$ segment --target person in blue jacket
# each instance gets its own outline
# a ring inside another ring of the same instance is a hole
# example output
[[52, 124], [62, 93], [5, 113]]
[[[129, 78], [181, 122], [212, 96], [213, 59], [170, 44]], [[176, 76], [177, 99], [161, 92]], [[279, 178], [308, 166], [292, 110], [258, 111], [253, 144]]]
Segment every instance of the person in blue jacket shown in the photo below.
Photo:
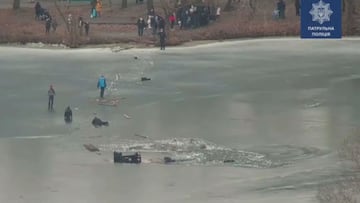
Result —
[[104, 93], [105, 89], [107, 86], [106, 82], [106, 78], [102, 75], [101, 75], [98, 81], [97, 86], [98, 90], [100, 87], [100, 98], [104, 98]]

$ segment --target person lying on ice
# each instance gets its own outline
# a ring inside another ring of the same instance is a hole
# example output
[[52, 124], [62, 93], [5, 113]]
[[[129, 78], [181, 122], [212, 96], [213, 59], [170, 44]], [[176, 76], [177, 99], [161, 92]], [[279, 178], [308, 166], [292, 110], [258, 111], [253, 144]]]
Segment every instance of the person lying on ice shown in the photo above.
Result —
[[93, 120], [92, 121], [92, 125], [96, 128], [104, 126], [108, 126], [109, 124], [109, 122], [107, 121], [103, 121], [95, 116]]

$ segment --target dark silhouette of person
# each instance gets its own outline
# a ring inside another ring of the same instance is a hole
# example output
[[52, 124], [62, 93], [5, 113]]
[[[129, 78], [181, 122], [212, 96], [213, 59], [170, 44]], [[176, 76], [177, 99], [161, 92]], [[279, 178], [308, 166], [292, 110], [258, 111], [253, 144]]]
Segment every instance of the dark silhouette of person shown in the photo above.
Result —
[[34, 9], [35, 9], [35, 19], [37, 19], [38, 20], [42, 12], [42, 8], [39, 2], [36, 2]]
[[163, 17], [159, 16], [157, 16], [158, 22], [157, 20], [158, 24], [158, 28], [159, 30], [162, 29], [164, 30], [165, 28], [165, 19]]
[[285, 11], [286, 5], [284, 1], [283, 0], [279, 0], [277, 4], [277, 9], [279, 12], [279, 19], [285, 19]]
[[296, 16], [299, 16], [300, 15], [300, 11], [301, 7], [300, 0], [295, 0], [295, 6]]
[[165, 50], [166, 33], [165, 33], [164, 29], [160, 29], [159, 35], [160, 41], [160, 50]]
[[96, 128], [104, 126], [108, 126], [109, 124], [109, 122], [107, 121], [103, 121], [97, 117], [95, 116], [93, 120], [92, 121], [92, 125]]
[[49, 16], [46, 20], [45, 25], [45, 33], [48, 34], [49, 34], [52, 22], [51, 24], [51, 19]]
[[84, 22], [82, 16], [79, 16], [78, 19], [78, 23], [79, 33], [81, 37], [83, 34], [83, 30]]
[[57, 19], [53, 18], [52, 17], [51, 24], [53, 31], [54, 33], [56, 30], [58, 25], [56, 20]]
[[52, 85], [50, 85], [50, 87], [48, 91], [48, 110], [54, 111], [53, 110], [53, 105], [54, 101], [55, 91]]
[[146, 25], [145, 20], [141, 17], [140, 17], [137, 22], [138, 32], [138, 36], [141, 36], [139, 37], [143, 36], [144, 29]]
[[72, 116], [72, 111], [69, 105], [65, 110], [64, 117], [65, 122], [67, 123], [71, 123], [72, 122], [73, 114]]
[[87, 37], [88, 36], [90, 27], [89, 22], [84, 22], [85, 33]]

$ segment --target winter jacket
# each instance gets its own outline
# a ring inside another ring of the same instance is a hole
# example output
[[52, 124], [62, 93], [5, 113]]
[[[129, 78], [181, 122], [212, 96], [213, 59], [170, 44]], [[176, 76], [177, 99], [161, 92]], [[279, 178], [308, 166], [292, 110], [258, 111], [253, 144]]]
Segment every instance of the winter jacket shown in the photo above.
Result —
[[98, 81], [97, 87], [100, 88], [106, 88], [107, 86], [105, 77], [101, 76]]

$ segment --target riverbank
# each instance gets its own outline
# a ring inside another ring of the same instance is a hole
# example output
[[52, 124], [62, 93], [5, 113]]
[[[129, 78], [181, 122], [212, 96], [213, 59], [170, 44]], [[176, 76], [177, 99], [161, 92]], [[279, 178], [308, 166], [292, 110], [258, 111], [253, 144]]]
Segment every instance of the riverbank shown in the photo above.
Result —
[[[56, 31], [45, 34], [45, 21], [34, 20], [34, 4], [28, 4], [20, 9], [15, 11], [9, 8], [0, 8], [0, 25], [3, 29], [0, 30], [0, 44], [18, 44], [25, 45], [30, 43], [54, 45], [72, 47], [102, 46], [105, 44], [119, 44], [126, 49], [131, 48], [139, 48], [154, 47], [158, 46], [158, 36], [152, 35], [151, 30], [146, 29], [143, 37], [137, 37], [137, 31], [136, 20], [140, 17], [146, 17], [146, 4], [131, 4], [125, 9], [121, 9], [121, 5], [115, 3], [111, 5], [107, 5], [107, 0], [103, 4], [103, 12], [100, 18], [92, 19], [89, 16], [90, 5], [86, 3], [80, 3], [68, 5], [64, 3], [58, 3], [58, 8], [51, 2], [44, 0], [40, 2], [43, 7], [46, 8], [57, 22], [58, 26]], [[286, 12], [286, 19], [282, 20], [276, 20], [272, 18], [272, 12], [274, 6], [272, 2], [267, 2], [257, 6], [256, 13], [251, 13], [248, 8], [239, 3], [234, 3], [234, 7], [232, 11], [222, 13], [219, 19], [206, 26], [194, 29], [181, 30], [177, 25], [174, 30], [168, 30], [167, 35], [167, 46], [185, 46], [194, 42], [219, 41], [231, 39], [236, 39], [251, 38], [299, 36], [300, 30], [300, 17], [295, 15], [295, 10], [289, 0]], [[82, 16], [84, 20], [90, 23], [90, 31], [88, 36], [81, 35], [78, 31], [75, 37], [70, 35], [66, 27], [66, 23], [60, 15], [68, 16], [71, 13], [74, 19]], [[162, 5], [158, 2], [155, 5], [155, 10], [159, 15], [163, 15]], [[343, 33], [347, 35], [353, 35], [357, 33]]]

